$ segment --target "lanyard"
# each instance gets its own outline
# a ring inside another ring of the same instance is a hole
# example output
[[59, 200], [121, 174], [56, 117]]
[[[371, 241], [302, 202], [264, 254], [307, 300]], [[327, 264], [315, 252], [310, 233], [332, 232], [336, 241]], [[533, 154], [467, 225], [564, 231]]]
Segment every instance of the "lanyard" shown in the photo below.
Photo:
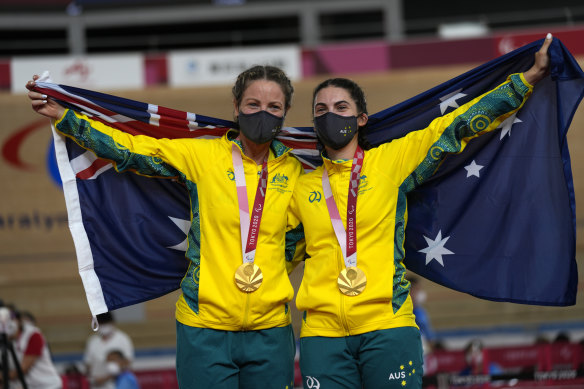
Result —
[[268, 171], [267, 170], [267, 157], [263, 162], [260, 180], [259, 180], [253, 205], [251, 219], [250, 218], [249, 208], [243, 163], [240, 150], [234, 142], [232, 145], [232, 156], [239, 208], [239, 214], [242, 250], [243, 258], [243, 263], [253, 263], [256, 249], [260, 225], [264, 204], [266, 192]]
[[351, 169], [351, 177], [348, 192], [346, 225], [347, 229], [344, 228], [337, 205], [334, 199], [326, 166], [323, 170], [322, 181], [322, 185], [326, 203], [336, 237], [342, 251], [346, 268], [357, 266], [356, 237], [356, 210], [360, 173], [362, 167], [364, 156], [363, 150], [358, 146], [355, 152]]

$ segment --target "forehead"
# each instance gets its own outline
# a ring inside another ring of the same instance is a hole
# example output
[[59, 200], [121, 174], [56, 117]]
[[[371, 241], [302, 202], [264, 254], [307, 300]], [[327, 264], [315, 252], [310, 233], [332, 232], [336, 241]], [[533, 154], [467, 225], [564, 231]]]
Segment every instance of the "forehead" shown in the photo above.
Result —
[[270, 100], [284, 101], [285, 97], [282, 89], [278, 83], [268, 80], [263, 79], [259, 80], [255, 80], [250, 82], [245, 89], [242, 97], [245, 99], [246, 98], [265, 99]]
[[346, 89], [338, 87], [331, 86], [323, 88], [319, 91], [315, 97], [314, 104], [333, 104], [340, 101], [346, 101], [350, 103], [354, 103], [353, 99], [351, 98], [350, 94]]

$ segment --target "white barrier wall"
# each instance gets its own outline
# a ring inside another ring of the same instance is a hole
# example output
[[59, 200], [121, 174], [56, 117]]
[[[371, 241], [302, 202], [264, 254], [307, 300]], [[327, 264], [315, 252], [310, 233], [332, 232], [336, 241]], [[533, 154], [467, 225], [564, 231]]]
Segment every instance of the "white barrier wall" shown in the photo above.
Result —
[[56, 83], [63, 84], [101, 91], [105, 90], [128, 89], [141, 89], [145, 86], [144, 65], [144, 59], [142, 54], [111, 55], [89, 55], [81, 57], [66, 56], [16, 57], [11, 60], [11, 92], [16, 93], [25, 93], [25, 82], [30, 79], [33, 74], [40, 74], [47, 69], [50, 73], [51, 79]]
[[298, 46], [291, 45], [285, 46], [207, 50], [185, 51], [172, 51], [168, 55], [169, 86], [174, 87], [220, 85], [222, 84], [232, 84], [240, 72], [254, 65], [271, 65], [281, 67], [292, 80], [298, 80], [302, 77], [301, 62], [301, 53]]

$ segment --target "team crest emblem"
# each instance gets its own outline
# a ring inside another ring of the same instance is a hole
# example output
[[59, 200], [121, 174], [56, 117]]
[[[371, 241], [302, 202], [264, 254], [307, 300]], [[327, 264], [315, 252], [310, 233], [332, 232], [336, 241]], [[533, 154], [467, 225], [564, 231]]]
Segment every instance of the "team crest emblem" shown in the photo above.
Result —
[[281, 174], [279, 173], [274, 176], [270, 182], [270, 184], [278, 187], [285, 188], [288, 186], [288, 178], [285, 174]]

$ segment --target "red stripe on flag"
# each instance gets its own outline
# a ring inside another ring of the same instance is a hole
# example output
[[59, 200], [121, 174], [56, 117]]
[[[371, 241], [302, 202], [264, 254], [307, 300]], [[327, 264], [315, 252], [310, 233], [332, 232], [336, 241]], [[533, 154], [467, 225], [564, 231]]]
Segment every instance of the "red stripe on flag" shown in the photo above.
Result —
[[75, 174], [78, 179], [89, 179], [95, 175], [99, 169], [100, 169], [109, 164], [110, 164], [110, 162], [102, 159], [96, 159], [91, 166]]

